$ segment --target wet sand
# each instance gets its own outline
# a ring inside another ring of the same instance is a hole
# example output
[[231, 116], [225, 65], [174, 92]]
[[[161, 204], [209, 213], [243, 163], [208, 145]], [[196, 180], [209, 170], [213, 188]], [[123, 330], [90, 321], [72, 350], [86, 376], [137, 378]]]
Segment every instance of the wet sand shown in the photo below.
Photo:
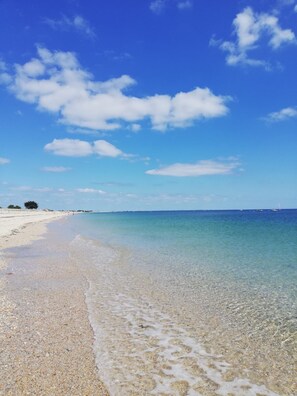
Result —
[[66, 248], [60, 247], [59, 254], [52, 248], [53, 244], [47, 245], [47, 238], [30, 245], [30, 243], [43, 237], [46, 230], [46, 223], [62, 216], [58, 215], [46, 218], [32, 218], [24, 223], [21, 220], [17, 226], [15, 220], [13, 229], [6, 227], [7, 232], [0, 233], [0, 310], [1, 314], [0, 327], [0, 395], [108, 395], [98, 376], [93, 351], [93, 333], [88, 318], [84, 295], [87, 285], [85, 279], [69, 259]]

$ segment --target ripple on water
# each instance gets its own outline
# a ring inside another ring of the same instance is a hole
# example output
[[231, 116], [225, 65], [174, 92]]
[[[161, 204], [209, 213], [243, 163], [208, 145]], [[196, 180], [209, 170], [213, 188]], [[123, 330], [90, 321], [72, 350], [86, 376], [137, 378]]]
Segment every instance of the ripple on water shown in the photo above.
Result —
[[189, 331], [178, 324], [165, 312], [156, 307], [141, 291], [136, 295], [133, 291], [133, 274], [128, 274], [124, 277], [114, 264], [121, 265], [122, 258], [120, 252], [107, 245], [99, 245], [95, 242], [78, 237], [72, 242], [72, 258], [77, 261], [84, 272], [89, 284], [86, 299], [89, 311], [90, 321], [95, 333], [95, 349], [97, 365], [101, 376], [112, 396], [138, 395], [186, 395], [190, 396], [201, 395], [239, 395], [250, 396], [259, 394], [265, 396], [277, 394], [267, 389], [264, 385], [253, 384], [248, 378], [239, 378], [233, 375], [233, 367], [225, 361], [223, 356], [218, 355], [207, 352], [200, 341], [195, 338]]

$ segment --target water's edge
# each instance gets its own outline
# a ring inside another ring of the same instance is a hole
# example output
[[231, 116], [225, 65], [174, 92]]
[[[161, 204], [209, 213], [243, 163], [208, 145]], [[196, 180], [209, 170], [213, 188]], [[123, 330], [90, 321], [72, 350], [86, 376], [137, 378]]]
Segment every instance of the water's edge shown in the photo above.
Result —
[[129, 279], [125, 278], [125, 256], [130, 253], [78, 236], [71, 243], [71, 257], [83, 266], [83, 271], [90, 285], [86, 293], [86, 301], [88, 308], [90, 321], [95, 335], [95, 343], [94, 347], [99, 374], [112, 396], [134, 395], [190, 395], [188, 396], [215, 394], [220, 395], [277, 395], [263, 384], [254, 382], [246, 376], [238, 376], [242, 371], [226, 362], [223, 356], [208, 351], [193, 335], [190, 328], [184, 328], [169, 315], [154, 304], [153, 300], [149, 300], [145, 284], [139, 296], [137, 281], [133, 274], [129, 274]]

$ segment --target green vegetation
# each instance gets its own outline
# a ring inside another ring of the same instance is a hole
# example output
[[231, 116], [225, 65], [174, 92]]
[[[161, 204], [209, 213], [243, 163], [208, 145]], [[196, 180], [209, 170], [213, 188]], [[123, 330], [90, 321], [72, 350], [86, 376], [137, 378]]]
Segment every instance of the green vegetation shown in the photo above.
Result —
[[21, 209], [21, 207], [17, 205], [13, 205], [11, 203], [8, 207], [8, 209]]
[[38, 204], [36, 202], [32, 201], [28, 201], [24, 203], [24, 206], [28, 209], [36, 209], [38, 208]]

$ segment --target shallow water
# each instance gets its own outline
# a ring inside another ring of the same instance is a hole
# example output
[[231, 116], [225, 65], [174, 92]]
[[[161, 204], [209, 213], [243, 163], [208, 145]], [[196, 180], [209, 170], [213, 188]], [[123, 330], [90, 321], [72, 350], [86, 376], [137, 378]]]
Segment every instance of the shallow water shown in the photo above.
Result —
[[74, 237], [71, 243], [71, 255], [89, 282], [89, 289], [86, 296], [91, 322], [95, 335], [95, 349], [100, 375], [109, 388], [111, 395], [258, 395], [294, 395], [297, 391], [294, 381], [296, 371], [296, 313], [297, 211], [231, 212], [166, 212], [98, 214], [76, 216], [70, 221]]

